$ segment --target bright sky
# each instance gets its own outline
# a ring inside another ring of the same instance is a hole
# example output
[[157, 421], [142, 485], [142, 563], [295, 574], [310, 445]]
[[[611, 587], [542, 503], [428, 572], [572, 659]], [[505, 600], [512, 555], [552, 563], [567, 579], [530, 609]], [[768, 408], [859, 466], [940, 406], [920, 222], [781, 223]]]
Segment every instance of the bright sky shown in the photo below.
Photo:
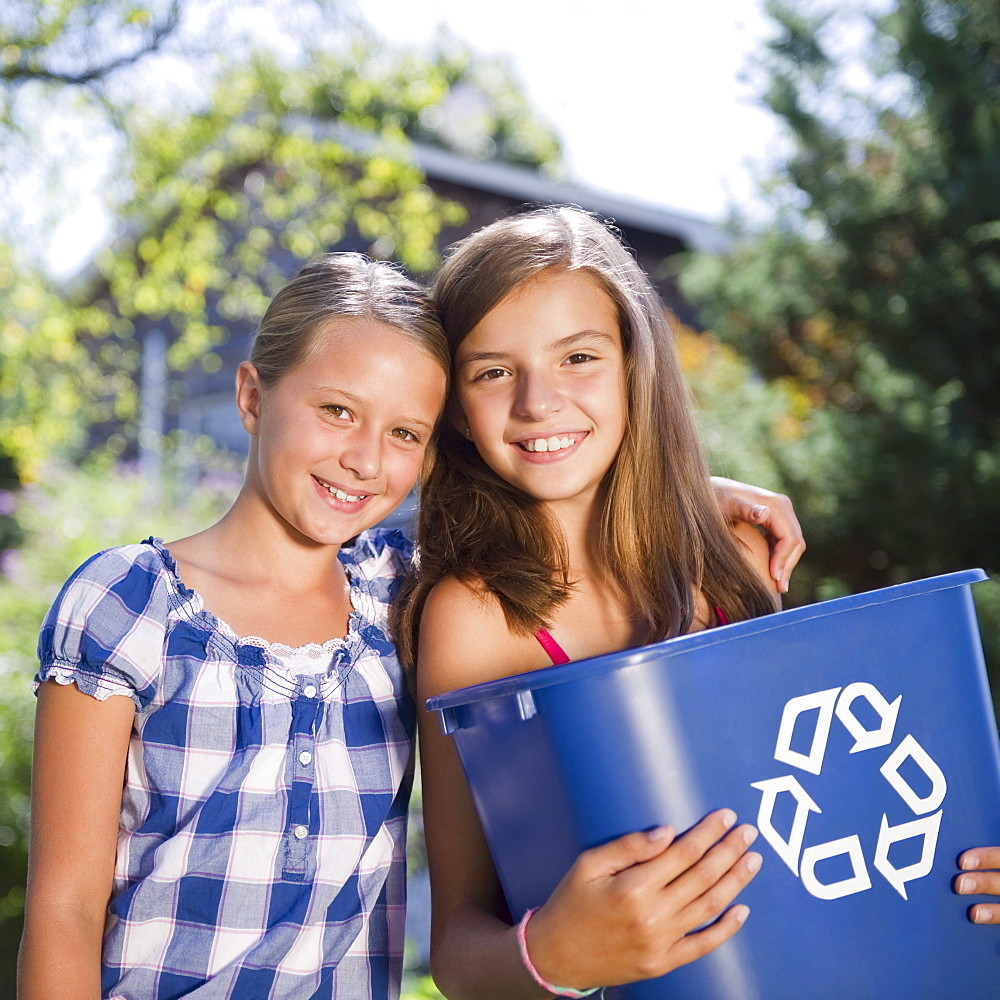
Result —
[[722, 219], [731, 203], [746, 203], [754, 191], [749, 164], [766, 162], [775, 152], [776, 130], [773, 119], [756, 105], [753, 88], [739, 77], [753, 68], [753, 57], [768, 29], [761, 11], [762, 0], [699, 0], [695, 4], [669, 0], [504, 0], [498, 3], [470, 0], [354, 0], [358, 9], [379, 32], [396, 41], [415, 42], [430, 38], [440, 22], [475, 49], [486, 54], [508, 53], [535, 107], [553, 124], [563, 140], [574, 180], [700, 216]]

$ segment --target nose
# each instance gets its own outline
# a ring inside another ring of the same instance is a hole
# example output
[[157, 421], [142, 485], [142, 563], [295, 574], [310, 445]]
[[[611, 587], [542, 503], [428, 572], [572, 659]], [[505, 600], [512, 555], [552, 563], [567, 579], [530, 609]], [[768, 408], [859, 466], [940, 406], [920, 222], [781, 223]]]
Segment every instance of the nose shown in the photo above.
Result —
[[518, 380], [514, 403], [515, 414], [523, 420], [542, 421], [560, 410], [563, 404], [563, 396], [557, 384], [556, 377], [544, 372], [529, 372], [521, 375]]
[[359, 428], [346, 444], [341, 454], [340, 461], [341, 466], [355, 475], [358, 480], [370, 480], [378, 478], [382, 472], [382, 444], [381, 433]]

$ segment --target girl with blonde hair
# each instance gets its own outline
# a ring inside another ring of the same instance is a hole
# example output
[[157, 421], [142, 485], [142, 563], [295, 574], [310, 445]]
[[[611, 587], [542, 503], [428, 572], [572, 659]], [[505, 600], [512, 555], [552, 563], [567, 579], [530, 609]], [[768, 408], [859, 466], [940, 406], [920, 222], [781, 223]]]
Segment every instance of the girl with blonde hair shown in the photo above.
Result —
[[226, 516], [197, 534], [166, 544], [156, 538], [103, 550], [74, 572], [53, 604], [40, 635], [29, 874], [18, 991], [20, 1000], [164, 1000], [180, 997], [292, 1000], [308, 997], [381, 1000], [399, 996], [402, 966], [407, 804], [412, 776], [413, 707], [388, 628], [389, 604], [410, 562], [411, 544], [400, 532], [374, 527], [413, 489], [447, 393], [448, 349], [428, 294], [392, 267], [354, 254], [332, 254], [302, 269], [272, 300], [236, 378], [236, 404], [251, 443], [244, 484]]

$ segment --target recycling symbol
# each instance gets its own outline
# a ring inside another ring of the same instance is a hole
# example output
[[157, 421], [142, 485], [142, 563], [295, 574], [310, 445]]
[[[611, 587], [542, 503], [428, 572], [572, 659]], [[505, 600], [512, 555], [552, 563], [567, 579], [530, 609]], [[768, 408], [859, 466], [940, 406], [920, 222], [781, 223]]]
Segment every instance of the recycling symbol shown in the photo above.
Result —
[[[759, 832], [812, 896], [828, 901], [872, 889], [872, 878], [858, 833], [805, 847], [809, 814], [823, 811], [801, 785], [794, 773], [750, 784], [762, 794], [757, 820]], [[784, 705], [773, 759], [815, 776], [821, 775], [834, 716], [855, 741], [850, 753], [868, 753], [893, 743], [902, 695], [890, 703], [874, 685], [860, 682], [794, 697]], [[943, 771], [910, 733], [899, 741], [878, 770], [914, 815], [914, 820], [891, 826], [883, 812], [872, 866], [906, 900], [906, 883], [929, 875], [933, 865], [947, 784]], [[897, 869], [888, 856], [893, 843], [923, 837], [919, 859]], [[799, 715], [815, 712], [815, 728], [807, 754], [792, 749], [791, 743]], [[815, 871], [820, 861], [845, 856], [852, 874], [833, 882], [822, 882]], [[776, 804], [782, 795], [792, 795], [796, 808], [786, 837], [772, 825]], [[905, 763], [909, 775], [918, 767], [929, 781], [930, 789], [919, 795], [901, 771]], [[861, 713], [866, 720], [878, 719], [878, 727], [868, 730], [853, 709], [860, 698], [866, 700], [872, 711]]]

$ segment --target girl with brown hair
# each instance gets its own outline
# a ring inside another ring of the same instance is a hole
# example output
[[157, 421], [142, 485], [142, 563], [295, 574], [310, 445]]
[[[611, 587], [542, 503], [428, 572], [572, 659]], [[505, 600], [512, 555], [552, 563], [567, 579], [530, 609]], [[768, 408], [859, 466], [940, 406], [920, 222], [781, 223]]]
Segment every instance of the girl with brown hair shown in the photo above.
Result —
[[[418, 701], [448, 690], [769, 613], [778, 607], [777, 588], [768, 571], [768, 543], [750, 524], [732, 526], [720, 512], [696, 435], [687, 391], [660, 300], [636, 262], [608, 228], [580, 210], [545, 209], [494, 223], [460, 243], [444, 265], [434, 291], [453, 356], [453, 390], [436, 460], [423, 487], [420, 510], [420, 566], [401, 601], [397, 639], [404, 657], [417, 656]], [[661, 975], [712, 950], [739, 930], [748, 908], [727, 906], [760, 867], [760, 855], [745, 852], [756, 832], [721, 809], [677, 839], [669, 827], [632, 835], [583, 853], [546, 904], [513, 928], [456, 753], [427, 712], [419, 713], [425, 824], [433, 894], [432, 965], [439, 987], [450, 997], [582, 996], [600, 987]]]

